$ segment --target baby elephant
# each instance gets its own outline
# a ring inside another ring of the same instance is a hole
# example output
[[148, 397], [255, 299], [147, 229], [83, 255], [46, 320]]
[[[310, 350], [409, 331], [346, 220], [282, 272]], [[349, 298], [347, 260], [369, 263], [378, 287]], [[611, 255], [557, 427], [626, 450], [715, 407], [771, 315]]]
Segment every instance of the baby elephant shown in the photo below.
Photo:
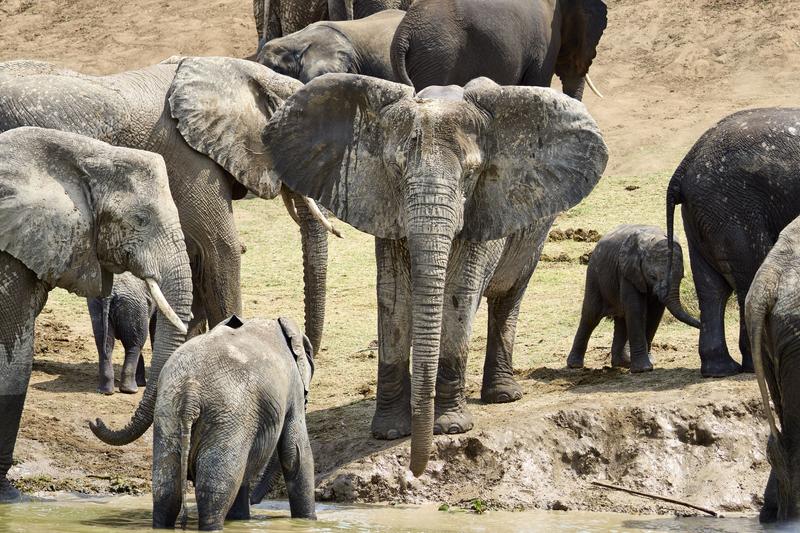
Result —
[[156, 308], [145, 282], [126, 272], [115, 276], [111, 294], [104, 298], [88, 298], [87, 302], [99, 359], [98, 392], [109, 395], [114, 393], [114, 373], [112, 355], [116, 338], [122, 342], [125, 353], [119, 388], [122, 393], [136, 393], [139, 386], [146, 386], [144, 360], [141, 354], [149, 333], [152, 341], [155, 328], [155, 314]]
[[[680, 321], [699, 329], [700, 323], [685, 311], [680, 300], [680, 284], [683, 277], [683, 263], [680, 245], [676, 242], [670, 251], [666, 234], [659, 227], [639, 225], [623, 225], [614, 229], [599, 241], [589, 261], [580, 324], [566, 364], [571, 368], [582, 368], [590, 335], [603, 317], [614, 318], [614, 335], [612, 345], [612, 367], [630, 367], [631, 372], [645, 372], [653, 369], [650, 348], [664, 311], [665, 307]], [[671, 279], [668, 275], [670, 261], [675, 261]]]
[[313, 372], [312, 345], [293, 321], [283, 318], [276, 320], [254, 319], [243, 322], [234, 315], [205, 334], [193, 338], [177, 349], [164, 366], [159, 378], [154, 419], [153, 483], [153, 527], [172, 528], [181, 509], [181, 520], [185, 528], [187, 516], [186, 498], [187, 478], [194, 480], [200, 530], [222, 530], [224, 519], [249, 519], [250, 488], [275, 452], [280, 462], [288, 493], [292, 518], [315, 518], [314, 495], [314, 464], [305, 421], [305, 398]]

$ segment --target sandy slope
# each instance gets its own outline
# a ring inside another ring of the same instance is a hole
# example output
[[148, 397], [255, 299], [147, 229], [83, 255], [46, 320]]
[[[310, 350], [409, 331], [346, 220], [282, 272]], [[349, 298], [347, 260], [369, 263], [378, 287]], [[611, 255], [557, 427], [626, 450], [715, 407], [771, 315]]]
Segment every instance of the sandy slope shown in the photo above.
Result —
[[[750, 375], [719, 381], [699, 380], [695, 344], [658, 346], [659, 370], [645, 378], [632, 382], [627, 375], [601, 370], [571, 373], [557, 369], [562, 363], [547, 359], [548, 366], [519, 371], [526, 395], [522, 401], [508, 406], [470, 405], [476, 416], [476, 429], [466, 436], [438, 438], [433, 476], [412, 482], [405, 471], [407, 444], [379, 442], [367, 438], [375, 381], [364, 388], [364, 401], [352, 401], [354, 391], [321, 377], [309, 418], [317, 457], [321, 497], [338, 499], [417, 501], [423, 499], [454, 502], [480, 496], [500, 505], [647, 511], [666, 509], [650, 502], [590, 490], [582, 483], [593, 478], [623, 479], [642, 488], [670, 493], [731, 510], [755, 510], [767, 470], [760, 446], [765, 428], [757, 419], [756, 389]], [[669, 173], [700, 134], [721, 117], [744, 107], [795, 104], [800, 60], [800, 16], [793, 0], [609, 0], [610, 20], [591, 76], [607, 97], [602, 101], [587, 92], [586, 102], [603, 129], [612, 153], [609, 174], [621, 177]], [[256, 43], [249, 0], [186, 1], [0, 0], [0, 60], [27, 58], [49, 60], [89, 73], [106, 73], [153, 64], [173, 54], [248, 56]], [[42, 316], [37, 347], [37, 357], [17, 455], [21, 462], [13, 471], [30, 488], [131, 491], [148, 487], [149, 436], [134, 445], [118, 449], [100, 445], [84, 426], [87, 417], [101, 414], [119, 423], [126, 419], [138, 397], [116, 395], [110, 401], [92, 393], [97, 365], [85, 311], [64, 305]], [[329, 370], [344, 379], [351, 358], [329, 355]], [[596, 346], [587, 357], [596, 369], [605, 363], [608, 346]], [[470, 375], [471, 398], [476, 398], [478, 381]], [[664, 455], [670, 457], [667, 471], [661, 470]], [[524, 470], [530, 464], [542, 466], [537, 472]]]

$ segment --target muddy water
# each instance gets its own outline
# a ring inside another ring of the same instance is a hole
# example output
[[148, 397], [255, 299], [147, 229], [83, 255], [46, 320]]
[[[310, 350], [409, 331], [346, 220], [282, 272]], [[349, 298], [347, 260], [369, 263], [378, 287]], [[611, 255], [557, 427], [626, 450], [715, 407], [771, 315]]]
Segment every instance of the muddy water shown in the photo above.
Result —
[[[533, 511], [516, 513], [493, 511], [480, 515], [464, 512], [440, 512], [433, 506], [347, 506], [318, 504], [319, 521], [288, 520], [288, 505], [282, 502], [269, 502], [253, 508], [253, 519], [245, 522], [229, 522], [224, 530], [231, 532], [253, 532], [260, 531], [301, 533], [366, 532], [390, 533], [435, 531], [440, 532], [482, 532], [491, 533], [505, 531], [536, 532], [654, 532], [743, 533], [767, 531], [798, 531], [794, 528], [762, 529], [754, 518], [683, 518], [636, 516], [594, 513]], [[58, 499], [11, 505], [0, 505], [0, 532], [49, 533], [87, 533], [113, 530], [128, 531], [150, 531], [150, 499], [145, 497], [83, 498], [59, 495]], [[194, 528], [197, 524], [190, 521], [189, 527]], [[192, 505], [190, 514], [196, 516]]]

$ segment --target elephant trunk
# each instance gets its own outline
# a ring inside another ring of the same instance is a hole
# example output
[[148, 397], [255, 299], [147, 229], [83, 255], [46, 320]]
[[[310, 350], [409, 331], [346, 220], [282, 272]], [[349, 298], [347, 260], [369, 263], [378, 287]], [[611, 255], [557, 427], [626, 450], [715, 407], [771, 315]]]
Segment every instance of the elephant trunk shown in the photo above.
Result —
[[407, 199], [408, 215], [408, 232], [407, 239], [411, 264], [412, 308], [411, 457], [410, 468], [415, 477], [419, 477], [424, 471], [432, 450], [435, 388], [440, 348], [444, 291], [448, 260], [455, 229], [453, 212], [450, 208], [452, 197], [451, 191], [432, 191], [423, 189], [409, 192]]
[[157, 321], [149, 379], [142, 399], [129, 423], [122, 430], [113, 430], [107, 427], [102, 420], [97, 419], [95, 423], [90, 423], [90, 428], [99, 439], [108, 444], [119, 446], [132, 442], [141, 436], [152, 424], [159, 375], [164, 364], [171, 355], [185, 340], [185, 325], [189, 320], [192, 297], [191, 273], [182, 233], [176, 230], [170, 233], [158, 251], [158, 257], [168, 258], [160, 261], [160, 287], [163, 292], [163, 297], [177, 317], [184, 325], [183, 331], [174, 324], [159, 310], [159, 317]]
[[563, 93], [581, 102], [585, 88], [586, 82], [586, 76], [566, 77], [561, 78]]
[[325, 314], [328, 249], [327, 230], [323, 225], [310, 211], [307, 205], [299, 195], [295, 195], [294, 201], [301, 230], [301, 236], [304, 276], [305, 333], [312, 345], [315, 354], [319, 353], [323, 331]]
[[681, 277], [680, 268], [672, 272], [672, 277], [664, 303], [669, 312], [679, 321], [692, 327], [699, 329], [701, 324], [700, 321], [688, 313], [683, 306], [680, 297], [680, 291]]

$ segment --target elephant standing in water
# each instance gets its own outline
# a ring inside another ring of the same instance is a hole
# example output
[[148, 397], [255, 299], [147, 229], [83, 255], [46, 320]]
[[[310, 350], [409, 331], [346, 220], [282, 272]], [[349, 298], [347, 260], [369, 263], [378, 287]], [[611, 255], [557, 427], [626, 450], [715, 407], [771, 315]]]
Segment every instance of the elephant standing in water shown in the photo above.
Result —
[[[276, 175], [289, 186], [316, 199], [349, 224], [376, 237], [379, 357], [376, 411], [371, 426], [376, 438], [395, 438], [412, 434], [411, 469], [416, 476], [423, 472], [431, 450], [433, 432], [463, 432], [473, 427], [465, 396], [465, 372], [471, 326], [482, 294], [489, 299], [489, 330], [481, 398], [492, 403], [519, 399], [523, 393], [513, 377], [511, 357], [519, 306], [554, 216], [579, 202], [593, 189], [605, 167], [608, 152], [597, 127], [581, 103], [549, 89], [526, 87], [502, 87], [483, 77], [463, 87], [432, 88], [416, 95], [408, 86], [359, 75], [330, 74], [314, 79], [285, 102], [266, 128], [264, 138]], [[409, 371], [409, 353], [413, 353], [413, 376]]]
[[[768, 108], [743, 111], [725, 118], [704, 134], [685, 157], [670, 180], [666, 197], [668, 236], [672, 239], [675, 206], [680, 205], [700, 312], [699, 354], [701, 359], [701, 372], [704, 377], [720, 377], [754, 370], [744, 316], [746, 296], [756, 272], [783, 228], [800, 214], [800, 108]], [[727, 300], [735, 290], [740, 312], [739, 346], [742, 356], [742, 365], [733, 360], [726, 345], [724, 319]]]
[[[207, 318], [210, 327], [241, 310], [240, 274], [242, 248], [233, 219], [232, 200], [243, 197], [248, 189], [264, 199], [274, 198], [281, 190], [301, 228], [305, 287], [306, 333], [317, 350], [321, 341], [324, 317], [327, 262], [327, 228], [315, 217], [316, 205], [287, 190], [267, 172], [260, 133], [274, 110], [302, 84], [248, 60], [209, 58], [185, 58], [178, 64], [160, 64], [140, 70], [107, 76], [87, 76], [46, 63], [21, 61], [0, 64], [0, 131], [33, 124], [50, 128], [76, 132], [114, 144], [147, 150], [161, 154], [166, 162], [172, 195], [179, 214], [192, 267], [194, 290], [192, 332]], [[151, 365], [150, 382], [130, 423], [120, 431], [112, 431], [101, 422], [91, 427], [104, 442], [117, 445], [129, 443], [141, 436], [151, 424], [160, 363]]]
[[[700, 322], [686, 312], [680, 300], [680, 286], [683, 275], [683, 258], [680, 246], [676, 241], [669, 245], [666, 234], [659, 227], [636, 225], [621, 225], [605, 235], [597, 244], [589, 261], [580, 324], [566, 364], [571, 368], [582, 368], [589, 338], [603, 317], [612, 317], [614, 321], [614, 335], [611, 350], [613, 367], [629, 367], [633, 373], [653, 370], [653, 363], [649, 354], [652, 342], [666, 307], [678, 320], [698, 329]], [[674, 254], [677, 258], [675, 268], [669, 268]]]
[[0, 501], [14, 501], [20, 494], [7, 480], [32, 367], [35, 320], [55, 286], [85, 297], [95, 297], [110, 293], [113, 274], [128, 271], [145, 282], [161, 314], [157, 327], [152, 367], [155, 376], [173, 351], [185, 340], [192, 298], [191, 273], [177, 210], [170, 194], [166, 167], [161, 156], [147, 152], [117, 147], [79, 135], [52, 130], [24, 127], [0, 134], [0, 304], [2, 319], [0, 326]]
[[173, 528], [181, 509], [184, 528], [188, 510], [186, 505], [187, 477], [193, 480], [197, 502], [199, 529], [204, 530], [221, 530], [225, 519], [248, 519], [251, 500], [250, 486], [266, 468], [268, 478], [273, 477], [266, 461], [274, 456], [282, 468], [293, 518], [314, 518], [314, 463], [305, 421], [305, 400], [313, 373], [313, 351], [308, 340], [292, 320], [285, 318], [276, 320], [254, 319], [242, 321], [235, 315], [206, 334], [192, 339], [178, 349], [165, 366], [160, 381], [154, 426], [153, 475], [153, 528]]
[[564, 93], [581, 100], [586, 82], [595, 90], [588, 77], [588, 70], [596, 54], [596, 49], [607, 24], [607, 8], [603, 0], [496, 0], [490, 3], [483, 0], [417, 0], [411, 7], [395, 33], [391, 51], [391, 58], [396, 77], [401, 81], [419, 90], [432, 85], [464, 85], [474, 78], [485, 76], [502, 85], [550, 86], [554, 73], [561, 79]]
[[253, 10], [258, 39], [257, 53], [270, 40], [297, 32], [315, 22], [327, 20], [335, 21], [344, 20], [360, 19], [388, 9], [398, 9], [405, 10], [415, 0], [253, 0]]
[[[768, 418], [771, 432], [767, 447], [767, 455], [771, 468], [760, 517], [761, 522], [797, 520], [800, 516], [800, 418], [800, 388], [800, 368], [797, 363], [800, 356], [800, 217], [783, 229], [777, 241], [758, 270], [750, 286], [745, 305], [746, 326], [752, 345], [753, 362], [762, 396], [763, 406]], [[770, 403], [771, 396], [781, 428], [777, 427]]]
[[386, 10], [363, 19], [335, 22], [325, 21], [315, 23], [295, 33], [269, 41], [261, 50], [257, 57], [258, 62], [281, 74], [287, 75], [306, 83], [314, 78], [327, 73], [345, 73], [360, 74], [395, 81], [390, 59], [390, 48], [393, 35], [405, 12], [398, 10]]

